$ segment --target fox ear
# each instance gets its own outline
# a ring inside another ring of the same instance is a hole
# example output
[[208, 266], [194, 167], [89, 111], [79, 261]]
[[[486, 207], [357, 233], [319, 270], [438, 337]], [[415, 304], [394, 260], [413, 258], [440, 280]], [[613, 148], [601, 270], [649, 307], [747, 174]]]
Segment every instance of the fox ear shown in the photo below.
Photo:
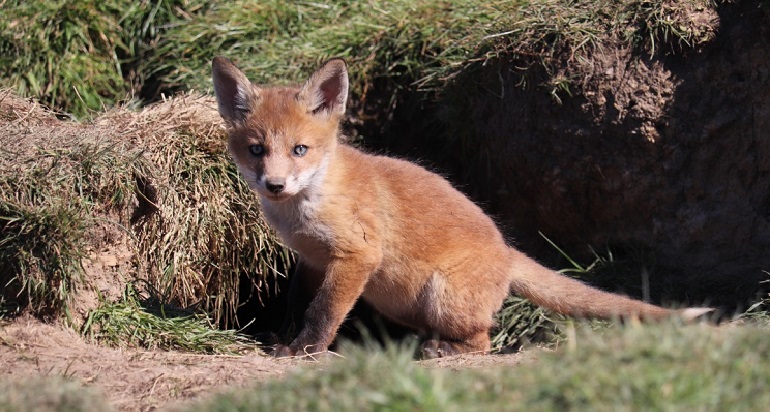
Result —
[[237, 124], [243, 121], [251, 110], [251, 106], [254, 102], [259, 97], [257, 88], [253, 86], [244, 73], [237, 68], [231, 61], [223, 57], [215, 57], [212, 62], [212, 72], [215, 95], [217, 100], [219, 113], [230, 126]]
[[315, 114], [320, 113], [335, 114], [344, 115], [349, 86], [348, 75], [345, 61], [339, 58], [335, 58], [328, 61], [313, 73], [310, 78], [302, 87], [298, 95], [298, 100], [305, 103], [309, 111]]

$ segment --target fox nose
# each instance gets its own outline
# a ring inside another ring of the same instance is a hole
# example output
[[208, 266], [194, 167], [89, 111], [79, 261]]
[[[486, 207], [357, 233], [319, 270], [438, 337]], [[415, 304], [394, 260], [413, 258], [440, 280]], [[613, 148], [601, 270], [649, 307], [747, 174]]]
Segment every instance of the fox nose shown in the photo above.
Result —
[[283, 179], [276, 178], [274, 179], [268, 179], [266, 182], [266, 188], [271, 192], [275, 194], [281, 193], [284, 190], [285, 186], [285, 180]]

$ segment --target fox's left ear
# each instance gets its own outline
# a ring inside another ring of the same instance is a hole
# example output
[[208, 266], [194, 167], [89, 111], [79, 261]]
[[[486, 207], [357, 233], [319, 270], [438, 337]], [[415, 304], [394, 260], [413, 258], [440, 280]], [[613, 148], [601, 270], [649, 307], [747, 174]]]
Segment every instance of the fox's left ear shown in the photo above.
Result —
[[302, 86], [297, 97], [299, 101], [305, 103], [309, 112], [316, 114], [320, 113], [344, 115], [349, 86], [348, 74], [345, 61], [339, 58], [335, 58], [328, 61], [312, 74], [309, 80]]

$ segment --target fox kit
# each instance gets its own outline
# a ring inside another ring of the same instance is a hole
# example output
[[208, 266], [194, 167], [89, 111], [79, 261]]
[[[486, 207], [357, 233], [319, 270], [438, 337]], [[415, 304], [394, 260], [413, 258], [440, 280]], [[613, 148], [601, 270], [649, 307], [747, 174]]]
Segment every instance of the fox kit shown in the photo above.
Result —
[[341, 59], [328, 60], [300, 87], [263, 87], [252, 84], [235, 65], [222, 56], [213, 59], [213, 82], [219, 110], [229, 129], [228, 149], [247, 183], [258, 194], [264, 215], [283, 241], [299, 255], [298, 269], [290, 287], [290, 300], [297, 317], [304, 317], [298, 336], [287, 346], [278, 346], [277, 355], [292, 355], [325, 351], [354, 303], [361, 297], [387, 318], [433, 337], [422, 344], [423, 356], [435, 357], [490, 349], [489, 329], [493, 326], [493, 316], [511, 290], [526, 297], [537, 304], [563, 314], [607, 318], [618, 316], [660, 318], [677, 315], [692, 319], [711, 310], [702, 307], [674, 311], [595, 289], [545, 268], [521, 252], [508, 246], [494, 222], [475, 204], [439, 176], [405, 160], [367, 154], [338, 142], [339, 126], [345, 112], [348, 89], [347, 65]]

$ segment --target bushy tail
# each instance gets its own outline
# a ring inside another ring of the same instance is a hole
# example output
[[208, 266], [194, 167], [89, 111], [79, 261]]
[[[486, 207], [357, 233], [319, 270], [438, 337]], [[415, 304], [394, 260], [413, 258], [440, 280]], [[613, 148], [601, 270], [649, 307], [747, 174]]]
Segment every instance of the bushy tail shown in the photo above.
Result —
[[510, 249], [513, 263], [511, 289], [515, 292], [527, 298], [534, 303], [562, 314], [580, 317], [599, 318], [609, 319], [617, 317], [627, 318], [660, 319], [677, 316], [690, 320], [711, 312], [712, 308], [690, 308], [679, 310], [667, 309], [623, 296], [598, 290], [591, 287], [579, 281], [566, 277], [542, 266], [527, 256], [514, 249]]

